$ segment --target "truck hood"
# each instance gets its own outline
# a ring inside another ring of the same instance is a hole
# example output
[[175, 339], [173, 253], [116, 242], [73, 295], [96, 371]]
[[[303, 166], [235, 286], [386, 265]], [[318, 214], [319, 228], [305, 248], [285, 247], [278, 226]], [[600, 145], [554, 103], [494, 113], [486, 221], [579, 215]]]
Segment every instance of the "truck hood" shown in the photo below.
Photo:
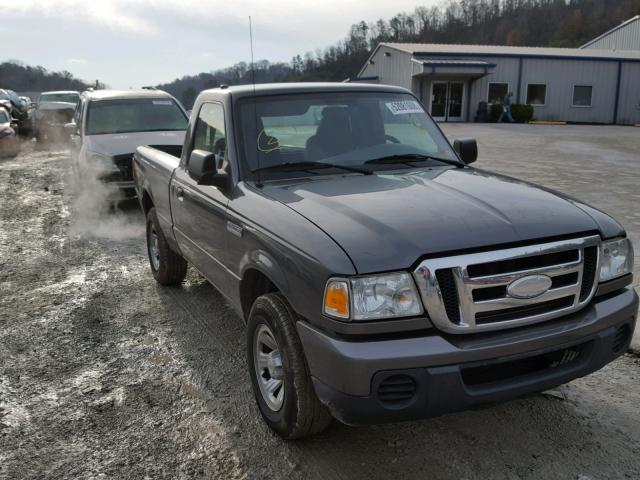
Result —
[[113, 134], [89, 135], [85, 137], [85, 142], [87, 150], [107, 156], [113, 156], [125, 154], [134, 153], [137, 147], [145, 145], [183, 145], [184, 141], [185, 131], [156, 131], [152, 132], [136, 132]]
[[571, 234], [597, 231], [599, 227], [594, 218], [575, 202], [558, 194], [515, 179], [470, 168], [461, 169], [445, 167], [428, 170], [370, 176], [346, 175], [295, 183], [265, 185], [264, 192], [302, 215], [333, 238], [350, 257], [359, 274], [409, 268], [423, 255], [519, 242]]

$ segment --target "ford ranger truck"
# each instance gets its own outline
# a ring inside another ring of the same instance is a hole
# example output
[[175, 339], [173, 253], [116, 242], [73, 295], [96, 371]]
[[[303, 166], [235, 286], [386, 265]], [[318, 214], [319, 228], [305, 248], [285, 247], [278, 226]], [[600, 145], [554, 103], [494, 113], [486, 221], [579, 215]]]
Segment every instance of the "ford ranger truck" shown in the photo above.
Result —
[[259, 409], [267, 424], [284, 438], [296, 438], [322, 431], [333, 417], [347, 424], [372, 424], [430, 417], [547, 390], [598, 370], [627, 351], [635, 326], [639, 298], [632, 287], [633, 252], [623, 227], [611, 217], [579, 201], [517, 179], [471, 167], [478, 154], [475, 140], [457, 140], [451, 145], [417, 99], [406, 89], [380, 85], [317, 83], [226, 87], [201, 92], [193, 109], [180, 158], [147, 146], [138, 148], [134, 158], [134, 183], [147, 220], [147, 246], [152, 274], [161, 285], [180, 284], [190, 263], [228, 299], [246, 324], [247, 367]]

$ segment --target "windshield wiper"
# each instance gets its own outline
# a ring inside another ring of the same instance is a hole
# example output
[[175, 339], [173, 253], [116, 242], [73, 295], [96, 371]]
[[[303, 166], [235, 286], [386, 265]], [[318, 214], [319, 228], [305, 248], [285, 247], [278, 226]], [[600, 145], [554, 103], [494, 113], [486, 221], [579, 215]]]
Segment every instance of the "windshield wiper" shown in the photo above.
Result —
[[461, 168], [465, 165], [458, 161], [445, 158], [421, 154], [411, 153], [409, 154], [396, 154], [377, 158], [366, 161], [365, 164], [384, 164], [405, 163], [409, 163], [432, 160], [455, 166]]
[[261, 171], [285, 171], [308, 170], [322, 168], [334, 168], [367, 175], [372, 175], [373, 173], [371, 170], [348, 166], [323, 162], [310, 162], [289, 162], [257, 168], [251, 171], [253, 173]]

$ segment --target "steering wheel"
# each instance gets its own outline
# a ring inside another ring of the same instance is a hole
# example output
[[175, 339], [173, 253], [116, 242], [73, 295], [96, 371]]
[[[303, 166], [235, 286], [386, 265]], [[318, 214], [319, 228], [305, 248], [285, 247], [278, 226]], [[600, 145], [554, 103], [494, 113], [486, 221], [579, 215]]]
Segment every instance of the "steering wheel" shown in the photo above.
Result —
[[396, 137], [389, 135], [385, 135], [385, 140], [392, 143], [397, 144], [401, 143], [400, 142]]

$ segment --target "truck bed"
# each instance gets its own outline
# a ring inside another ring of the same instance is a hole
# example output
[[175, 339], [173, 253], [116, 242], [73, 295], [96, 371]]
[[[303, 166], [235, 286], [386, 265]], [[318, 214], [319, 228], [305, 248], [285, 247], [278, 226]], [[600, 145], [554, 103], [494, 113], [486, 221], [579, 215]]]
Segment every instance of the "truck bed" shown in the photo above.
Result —
[[165, 233], [171, 232], [170, 184], [173, 173], [180, 161], [182, 146], [175, 146], [166, 145], [162, 146], [142, 146], [137, 148], [133, 158], [133, 175], [135, 188], [144, 209], [145, 201], [143, 191], [152, 196], [151, 200], [156, 209], [158, 218]]

